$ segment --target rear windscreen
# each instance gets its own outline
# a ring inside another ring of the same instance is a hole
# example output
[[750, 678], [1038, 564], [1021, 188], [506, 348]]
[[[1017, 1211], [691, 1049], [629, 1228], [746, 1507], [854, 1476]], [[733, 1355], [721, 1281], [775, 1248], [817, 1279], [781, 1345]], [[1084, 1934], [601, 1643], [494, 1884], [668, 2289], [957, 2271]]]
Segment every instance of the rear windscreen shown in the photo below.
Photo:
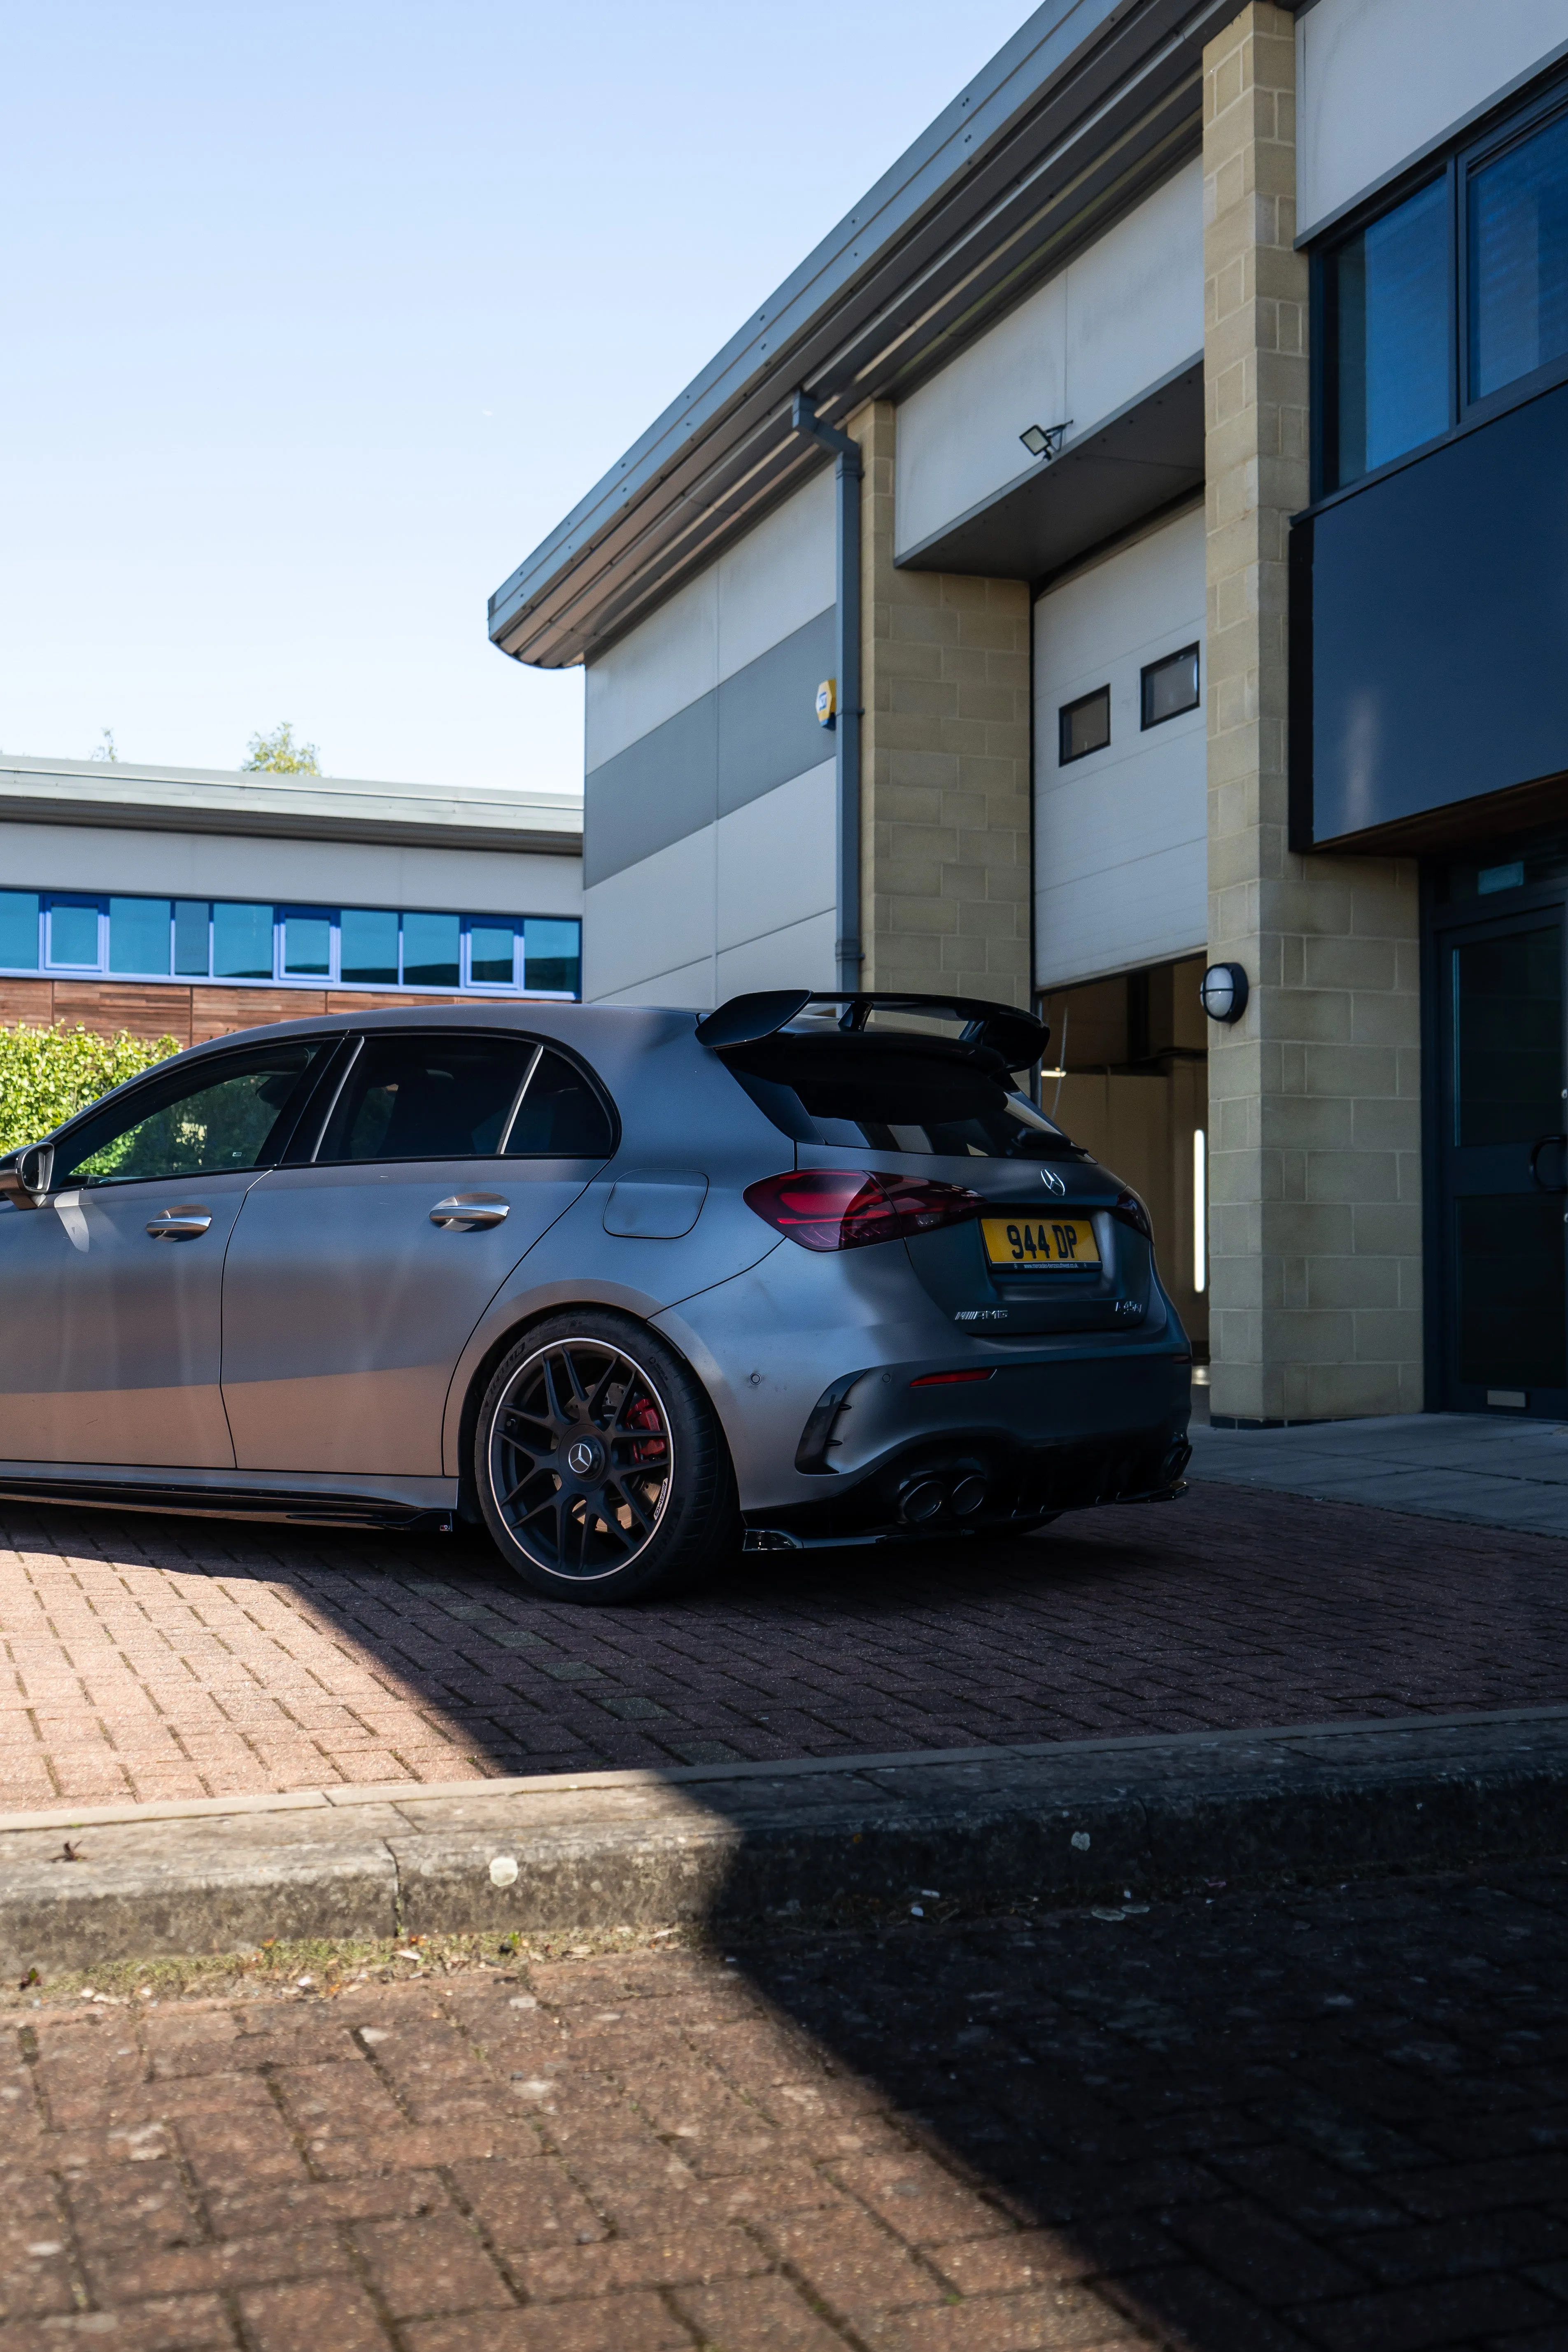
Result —
[[1005, 1076], [991, 1070], [974, 1051], [938, 1038], [826, 1032], [816, 1036], [787, 1032], [723, 1055], [728, 1066], [773, 1121], [798, 1141], [933, 1155], [1047, 1159], [1081, 1157], [1068, 1138], [1016, 1092]]

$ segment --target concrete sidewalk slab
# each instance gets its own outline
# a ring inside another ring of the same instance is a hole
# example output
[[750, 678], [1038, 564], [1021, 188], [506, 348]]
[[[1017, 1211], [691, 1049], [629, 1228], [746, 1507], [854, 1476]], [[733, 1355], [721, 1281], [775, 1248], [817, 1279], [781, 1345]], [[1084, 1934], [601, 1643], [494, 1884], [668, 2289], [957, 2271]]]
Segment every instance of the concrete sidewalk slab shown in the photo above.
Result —
[[1495, 1526], [1542, 1535], [1568, 1537], [1568, 1427], [1553, 1423], [1489, 1415], [1420, 1414], [1379, 1417], [1258, 1430], [1216, 1428], [1194, 1423], [1193, 1478], [1379, 1507], [1434, 1518]]
[[1338, 1879], [1368, 1870], [1561, 1852], [1568, 1833], [1568, 1706], [1464, 1716], [856, 1758], [660, 1773], [633, 1771], [450, 1787], [321, 1792], [321, 1803], [235, 1799], [226, 1809], [132, 1809], [91, 1825], [65, 1813], [0, 1831], [0, 1967], [19, 1973], [171, 1953], [196, 1954], [275, 1937], [378, 1937], [425, 1933], [586, 1930], [904, 1914], [922, 1897], [966, 1906], [1073, 1902], [1167, 1890], [1211, 1877], [1237, 1885], [1294, 1874]]

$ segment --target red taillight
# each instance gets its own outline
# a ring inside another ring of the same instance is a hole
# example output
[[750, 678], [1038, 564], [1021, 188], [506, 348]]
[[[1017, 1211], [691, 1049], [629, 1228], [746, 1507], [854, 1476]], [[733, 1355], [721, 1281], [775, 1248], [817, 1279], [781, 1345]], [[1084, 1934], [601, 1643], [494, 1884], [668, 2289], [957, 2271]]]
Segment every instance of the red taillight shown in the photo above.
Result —
[[963, 1384], [988, 1381], [993, 1375], [993, 1369], [987, 1368], [939, 1372], [914, 1378], [910, 1383], [910, 1389], [922, 1389], [937, 1385]]
[[1123, 1190], [1112, 1206], [1111, 1214], [1152, 1243], [1153, 1239], [1152, 1224], [1148, 1211], [1140, 1197], [1129, 1190]]
[[818, 1169], [795, 1171], [764, 1179], [748, 1187], [743, 1196], [749, 1208], [778, 1231], [809, 1250], [832, 1252], [917, 1234], [973, 1218], [984, 1205], [980, 1196], [967, 1188], [942, 1181], [856, 1170]]

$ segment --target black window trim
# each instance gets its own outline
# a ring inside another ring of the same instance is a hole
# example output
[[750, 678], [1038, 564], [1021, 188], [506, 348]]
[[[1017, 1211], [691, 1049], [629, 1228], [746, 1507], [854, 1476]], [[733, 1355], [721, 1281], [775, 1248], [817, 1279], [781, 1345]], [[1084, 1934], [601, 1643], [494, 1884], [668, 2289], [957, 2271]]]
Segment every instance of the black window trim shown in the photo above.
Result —
[[[1110, 747], [1111, 740], [1111, 688], [1108, 682], [1058, 707], [1058, 767], [1066, 767]], [[1068, 721], [1075, 713], [1103, 698], [1106, 710], [1106, 734], [1104, 741], [1080, 751], [1069, 752], [1067, 748]]]
[[[1142, 667], [1140, 673], [1140, 706], [1141, 731], [1147, 731], [1202, 708], [1202, 647], [1199, 640], [1158, 656]], [[1194, 660], [1195, 692], [1193, 700], [1155, 719], [1149, 716], [1149, 680], [1154, 673], [1189, 656]]]
[[[1568, 68], [1558, 59], [1531, 94], [1514, 93], [1444, 152], [1429, 152], [1339, 218], [1309, 247], [1310, 376], [1310, 503], [1294, 520], [1325, 511], [1568, 381], [1568, 352], [1479, 400], [1468, 399], [1468, 178], [1560, 114], [1568, 112]], [[1336, 251], [1424, 189], [1446, 179], [1448, 192], [1448, 425], [1445, 430], [1338, 488], [1325, 488], [1331, 359], [1326, 293], [1327, 264]]]
[[[286, 1165], [334, 1170], [375, 1166], [408, 1166], [447, 1157], [491, 1160], [521, 1168], [539, 1160], [590, 1160], [595, 1166], [607, 1164], [620, 1150], [622, 1128], [617, 1108], [604, 1083], [576, 1050], [557, 1038], [510, 1027], [421, 1024], [405, 1027], [391, 1023], [374, 1031], [351, 1032], [344, 1042], [350, 1046], [332, 1084], [318, 1086], [317, 1095], [323, 1098], [319, 1115], [311, 1118], [310, 1148]], [[501, 1139], [506, 1139], [546, 1051], [555, 1053], [582, 1077], [605, 1114], [611, 1140], [605, 1154], [521, 1154], [510, 1157], [500, 1150], [490, 1154], [383, 1156], [379, 1158], [325, 1160], [319, 1157], [344, 1087], [363, 1048], [373, 1035], [377, 1041], [389, 1037], [460, 1040], [471, 1044], [478, 1038], [495, 1037], [532, 1046], [534, 1051], [510, 1108]], [[290, 1132], [290, 1141], [303, 1122], [304, 1111], [316, 1097], [308, 1097]]]

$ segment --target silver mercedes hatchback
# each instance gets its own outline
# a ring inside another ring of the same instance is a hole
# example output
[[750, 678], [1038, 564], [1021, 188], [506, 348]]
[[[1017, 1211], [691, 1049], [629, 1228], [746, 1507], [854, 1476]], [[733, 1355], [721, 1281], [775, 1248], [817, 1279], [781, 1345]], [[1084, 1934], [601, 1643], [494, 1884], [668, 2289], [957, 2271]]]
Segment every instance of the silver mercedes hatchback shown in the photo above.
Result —
[[736, 1552], [1033, 1529], [1067, 1508], [1178, 1495], [1186, 1462], [1191, 1349], [1159, 1278], [1142, 1202], [1044, 1117], [1017, 1081], [1042, 1055], [1047, 1033], [1029, 1015], [980, 1002], [785, 992], [736, 998], [715, 1013], [477, 1002], [289, 1022], [196, 1047], [106, 1097], [45, 1139], [0, 1160], [0, 1305], [9, 1339], [0, 1374], [0, 1493], [142, 1508], [366, 1526], [482, 1518], [506, 1562], [535, 1590], [584, 1601], [622, 1601], [713, 1568]]

